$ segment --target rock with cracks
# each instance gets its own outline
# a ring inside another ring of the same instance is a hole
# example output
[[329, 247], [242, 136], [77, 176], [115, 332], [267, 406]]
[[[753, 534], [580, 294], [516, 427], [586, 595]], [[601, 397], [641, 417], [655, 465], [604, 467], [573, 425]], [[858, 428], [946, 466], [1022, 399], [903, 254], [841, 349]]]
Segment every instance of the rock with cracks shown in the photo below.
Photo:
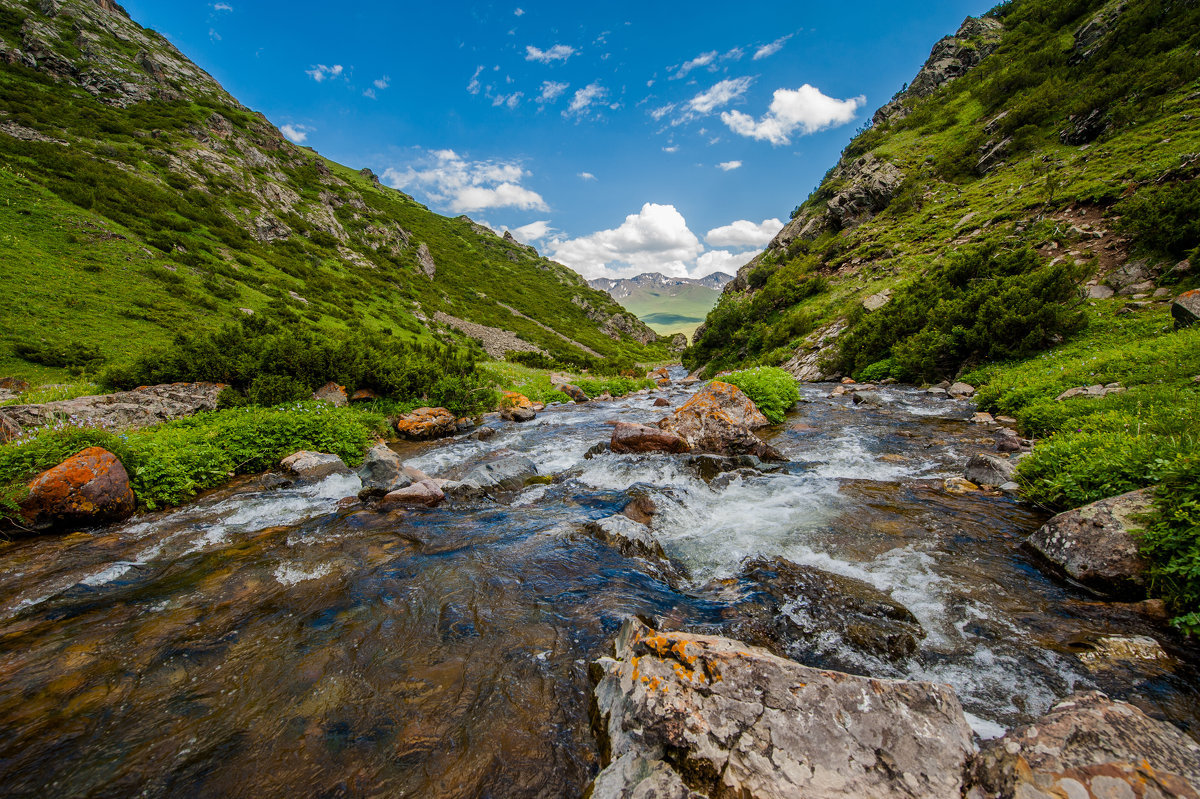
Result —
[[58, 418], [70, 418], [85, 425], [119, 429], [141, 428], [215, 409], [218, 396], [226, 386], [218, 383], [176, 383], [142, 387], [129, 391], [30, 405], [5, 406], [2, 413], [21, 428], [31, 428], [48, 424]]
[[957, 699], [947, 685], [871, 679], [811, 668], [730, 639], [653, 630], [637, 620], [628, 619], [617, 636], [614, 656], [594, 663], [597, 726], [608, 765], [594, 781], [605, 797], [647, 797], [651, 788], [670, 791], [667, 796], [738, 797], [742, 799], [901, 797], [959, 799], [964, 768], [972, 751], [972, 736]]
[[381, 496], [393, 491], [407, 487], [414, 482], [404, 471], [405, 466], [401, 458], [384, 443], [378, 443], [369, 450], [357, 471], [363, 487], [360, 496]]
[[426, 407], [416, 409], [411, 413], [402, 415], [394, 421], [394, 426], [398, 434], [403, 438], [419, 440], [437, 438], [455, 434], [458, 430], [458, 423], [454, 414], [445, 408], [436, 408]]
[[316, 481], [335, 474], [347, 475], [352, 473], [337, 454], [321, 453], [310, 451], [299, 451], [281, 459], [280, 466], [288, 472], [302, 480], [309, 481]]

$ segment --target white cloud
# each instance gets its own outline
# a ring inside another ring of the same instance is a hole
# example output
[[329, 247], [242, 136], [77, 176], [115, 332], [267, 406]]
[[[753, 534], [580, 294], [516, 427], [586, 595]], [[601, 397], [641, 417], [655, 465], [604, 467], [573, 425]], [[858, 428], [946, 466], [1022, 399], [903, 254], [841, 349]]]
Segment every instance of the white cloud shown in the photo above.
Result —
[[768, 141], [774, 145], [789, 144], [793, 134], [806, 135], [850, 122], [858, 109], [865, 103], [865, 97], [861, 96], [844, 100], [828, 97], [809, 84], [805, 84], [796, 90], [780, 89], [775, 91], [767, 114], [757, 121], [750, 116], [738, 111], [722, 112], [721, 119], [732, 131], [742, 136]]
[[234, 8], [230, 4], [223, 2], [219, 2], [212, 6], [213, 10], [217, 12], [232, 12]]
[[569, 46], [561, 44], [557, 44], [544, 51], [534, 46], [530, 45], [526, 46], [526, 60], [539, 62], [544, 64], [548, 64], [554, 61], [566, 61], [568, 58], [576, 53], [575, 49]]
[[725, 250], [713, 250], [705, 253], [698, 258], [692, 276], [698, 278], [707, 276], [718, 271], [730, 274], [736, 274], [737, 270], [751, 260], [760, 251], [756, 249], [736, 253]]
[[221, 42], [222, 38], [218, 32], [214, 28], [210, 28], [209, 33], [210, 39]]
[[568, 107], [563, 113], [564, 118], [574, 115], [584, 116], [591, 105], [604, 100], [607, 94], [607, 90], [597, 82], [589, 84], [585, 87], [576, 91]]
[[721, 56], [722, 61], [728, 60], [739, 61], [744, 55], [744, 50], [740, 47], [735, 47], [730, 50]]
[[732, 171], [740, 168], [743, 164], [743, 162], [739, 160], [733, 160], [729, 161], [718, 163], [718, 168], [724, 171]]
[[376, 91], [373, 88], [369, 88], [363, 91], [363, 96], [372, 99], [376, 99], [377, 97]]
[[757, 223], [746, 220], [737, 220], [729, 224], [709, 230], [705, 235], [705, 240], [710, 246], [729, 248], [761, 248], [768, 244], [783, 227], [783, 223], [776, 217]]
[[313, 66], [311, 69], [305, 71], [313, 80], [319, 83], [329, 78], [335, 78], [341, 75], [345, 69], [341, 64], [336, 64], [331, 67], [321, 64]]
[[645, 272], [660, 272], [667, 275], [685, 276], [705, 249], [674, 205], [663, 205], [646, 202], [638, 213], [628, 215], [623, 223], [615, 229], [604, 230], [576, 239], [552, 239], [547, 245], [547, 250], [553, 258], [567, 265], [585, 277], [592, 278], [617, 274], [630, 276]]
[[675, 111], [676, 105], [672, 103], [654, 109], [650, 111], [650, 115], [655, 121], [659, 121], [665, 116]]
[[513, 11], [514, 15], [518, 17], [523, 16], [526, 12], [521, 8], [517, 8]]
[[681, 79], [694, 69], [710, 65], [718, 56], [717, 51], [711, 51], [702, 54], [686, 62], [677, 68], [674, 74], [670, 76], [670, 79]]
[[376, 89], [383, 90], [387, 89], [390, 84], [390, 76], [384, 76], [373, 81], [373, 84]]
[[760, 60], [768, 57], [780, 51], [793, 34], [790, 34], [758, 48], [754, 54], [752, 60]]
[[493, 107], [506, 106], [510, 109], [515, 109], [519, 104], [523, 96], [523, 92], [518, 91], [508, 95], [497, 95], [491, 98]]
[[481, 88], [479, 77], [485, 68], [484, 66], [479, 65], [473, 74], [467, 86], [467, 91], [471, 94], [478, 94]]
[[557, 100], [565, 91], [569, 87], [568, 83], [563, 82], [545, 81], [542, 85], [540, 94], [536, 101], [540, 103], [551, 103]]
[[307, 140], [308, 134], [314, 130], [307, 126], [303, 125], [285, 124], [279, 128], [286, 138], [297, 144], [302, 144]]
[[726, 105], [742, 96], [751, 85], [752, 79], [748, 77], [722, 80], [709, 89], [698, 94], [689, 101], [688, 106], [691, 110], [705, 115], [718, 108]]
[[536, 221], [516, 228], [512, 228], [509, 232], [521, 243], [529, 244], [543, 239], [552, 232], [548, 221]]
[[679, 147], [676, 145], [671, 145], [662, 148], [664, 152], [669, 153], [674, 153], [678, 151]]
[[579, 178], [586, 181], [593, 181], [598, 180], [594, 174], [585, 171], [578, 174]]
[[471, 162], [452, 150], [438, 150], [429, 153], [404, 169], [388, 168], [382, 177], [391, 187], [403, 189], [410, 187], [420, 188], [435, 203], [457, 213], [470, 212], [493, 208], [511, 207], [526, 210], [549, 210], [541, 195], [519, 184], [529, 174], [519, 163], [488, 160]]

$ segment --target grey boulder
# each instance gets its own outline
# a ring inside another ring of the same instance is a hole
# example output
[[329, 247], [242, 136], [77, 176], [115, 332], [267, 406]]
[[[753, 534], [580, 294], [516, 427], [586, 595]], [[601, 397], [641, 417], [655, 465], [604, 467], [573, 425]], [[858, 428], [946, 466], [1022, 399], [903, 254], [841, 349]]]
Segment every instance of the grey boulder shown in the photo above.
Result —
[[972, 456], [967, 465], [964, 474], [965, 479], [978, 485], [1000, 486], [1013, 481], [1013, 476], [1015, 472], [1015, 463], [1008, 459], [982, 453], [978, 453]]

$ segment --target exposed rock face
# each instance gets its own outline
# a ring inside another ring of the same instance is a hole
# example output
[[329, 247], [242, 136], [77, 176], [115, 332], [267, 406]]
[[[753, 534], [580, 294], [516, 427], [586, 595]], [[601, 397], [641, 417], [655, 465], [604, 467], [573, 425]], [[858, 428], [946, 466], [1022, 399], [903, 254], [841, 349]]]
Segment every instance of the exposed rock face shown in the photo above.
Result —
[[1196, 324], [1200, 319], [1200, 289], [1193, 289], [1179, 295], [1174, 301], [1171, 307], [1171, 311], [1176, 329], [1181, 329]]
[[1, 412], [23, 428], [37, 427], [50, 423], [56, 418], [73, 417], [90, 425], [119, 429], [130, 429], [150, 426], [216, 408], [218, 394], [227, 386], [214, 383], [174, 383], [140, 388], [130, 391], [58, 401], [34, 405], [5, 406]]
[[137, 505], [125, 468], [112, 452], [99, 447], [91, 447], [44, 472], [31, 481], [29, 494], [20, 504], [21, 515], [29, 526], [38, 530], [69, 524], [88, 525], [115, 521], [130, 515]]
[[798, 380], [805, 382], [819, 382], [836, 379], [837, 374], [825, 371], [821, 364], [822, 359], [834, 345], [836, 340], [846, 328], [846, 323], [842, 320], [838, 320], [808, 335], [803, 346], [799, 348], [791, 359], [783, 364], [782, 368], [791, 374]]
[[1102, 47], [1103, 43], [1113, 26], [1125, 10], [1127, 3], [1123, 0], [1111, 0], [1086, 22], [1077, 29], [1074, 35], [1074, 45], [1071, 60], [1076, 63], [1088, 59]]
[[480, 341], [486, 351], [491, 357], [503, 359], [508, 351], [545, 353], [541, 349], [525, 341], [510, 331], [471, 322], [438, 311], [434, 315], [435, 321], [449, 325], [471, 337]]
[[683, 352], [688, 347], [688, 340], [686, 335], [682, 333], [674, 333], [667, 341], [667, 350], [676, 354]]
[[457, 419], [448, 409], [438, 407], [434, 408], [426, 407], [416, 409], [411, 413], [402, 415], [395, 420], [394, 425], [397, 432], [401, 437], [414, 440], [437, 438], [452, 435], [457, 432]]
[[404, 464], [401, 458], [384, 443], [380, 443], [373, 446], [367, 453], [357, 472], [363, 486], [363, 492], [369, 495], [380, 496], [411, 485], [413, 481], [404, 471]]
[[680, 453], [689, 451], [690, 447], [685, 439], [674, 433], [663, 431], [658, 428], [634, 423], [618, 422], [613, 431], [610, 443], [611, 451], [619, 453], [648, 453], [653, 452]]
[[964, 476], [966, 480], [981, 486], [1000, 486], [1012, 481], [1015, 470], [1015, 463], [1009, 459], [982, 453], [977, 453], [971, 457], [967, 464]]
[[845, 182], [845, 186], [827, 201], [827, 208], [835, 226], [839, 229], [852, 228], [871, 218], [889, 204], [904, 176], [902, 172], [889, 162], [883, 161], [868, 153], [844, 168], [839, 165], [835, 178]]
[[597, 777], [594, 789], [609, 797], [696, 796], [765, 799], [804, 797], [960, 797], [963, 768], [972, 750], [971, 735], [957, 699], [947, 686], [870, 679], [810, 668], [729, 639], [652, 630], [640, 622], [627, 619], [616, 640], [615, 657], [598, 660], [594, 667], [599, 680], [595, 690], [598, 729], [609, 766]]
[[1107, 130], [1111, 121], [1109, 115], [1101, 109], [1094, 109], [1086, 114], [1069, 116], [1069, 126], [1060, 132], [1060, 139], [1063, 144], [1077, 146], [1089, 143], [1097, 138]]
[[1113, 701], [1099, 692], [1078, 693], [1055, 705], [1048, 714], [1027, 727], [1016, 729], [986, 745], [973, 763], [967, 799], [1057, 799], [1061, 797], [1117, 797], [1132, 799], [1162, 799], [1200, 796], [1200, 745], [1170, 725], [1150, 718], [1133, 705]]
[[718, 381], [714, 381], [696, 393], [672, 415], [659, 421], [658, 427], [685, 440], [691, 449], [719, 455], [753, 455], [766, 460], [785, 460], [780, 453], [753, 434], [752, 430], [768, 426], [769, 422], [746, 395], [734, 385]]
[[432, 280], [436, 273], [436, 265], [427, 245], [423, 242], [418, 246], [417, 255], [418, 264], [423, 274], [428, 278]]
[[351, 474], [350, 470], [340, 458], [334, 454], [309, 451], [299, 451], [282, 459], [280, 466], [297, 477], [306, 480], [318, 480], [334, 474]]
[[348, 405], [349, 400], [344, 386], [341, 386], [334, 382], [330, 381], [313, 393], [313, 399], [319, 401], [326, 402], [336, 407], [344, 407]]
[[1137, 544], [1130, 532], [1140, 526], [1132, 517], [1149, 511], [1153, 496], [1150, 489], [1142, 489], [1096, 502], [1055, 516], [1028, 539], [1028, 544], [1074, 579], [1103, 594], [1117, 596], [1136, 596], [1144, 591], [1144, 573], [1147, 563], [1139, 556]]

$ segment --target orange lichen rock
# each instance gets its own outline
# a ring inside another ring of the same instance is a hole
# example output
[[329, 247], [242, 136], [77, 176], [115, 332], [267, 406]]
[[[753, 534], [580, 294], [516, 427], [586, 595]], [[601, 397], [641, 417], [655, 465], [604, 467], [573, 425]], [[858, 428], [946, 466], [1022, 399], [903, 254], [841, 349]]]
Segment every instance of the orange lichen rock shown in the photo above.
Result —
[[457, 431], [457, 419], [448, 409], [439, 407], [434, 408], [426, 407], [416, 409], [411, 413], [402, 415], [395, 420], [394, 425], [396, 431], [401, 437], [415, 440], [436, 438], [452, 434]]
[[136, 506], [127, 471], [114, 454], [100, 447], [90, 447], [39, 475], [30, 484], [30, 493], [21, 504], [21, 513], [27, 523], [36, 529], [44, 529], [63, 524], [96, 524], [119, 520], [131, 514]]

